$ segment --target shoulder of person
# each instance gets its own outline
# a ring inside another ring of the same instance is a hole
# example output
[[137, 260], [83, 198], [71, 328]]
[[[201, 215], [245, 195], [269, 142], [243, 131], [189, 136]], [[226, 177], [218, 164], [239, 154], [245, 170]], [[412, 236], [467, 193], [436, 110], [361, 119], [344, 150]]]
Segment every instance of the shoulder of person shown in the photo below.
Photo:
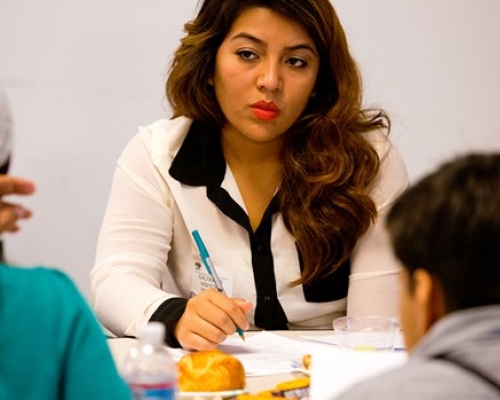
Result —
[[376, 129], [362, 134], [365, 138], [373, 147], [379, 156], [380, 167], [377, 178], [372, 182], [370, 191], [378, 207], [379, 211], [390, 205], [410, 184], [409, 174], [401, 154], [393, 144], [386, 130], [382, 129]]
[[394, 146], [390, 137], [390, 136], [385, 129], [379, 128], [381, 129], [374, 129], [370, 131], [366, 132], [362, 134], [365, 139], [373, 146], [379, 156], [381, 160], [387, 156], [389, 152], [394, 149]]
[[148, 135], [153, 137], [157, 135], [171, 137], [185, 136], [189, 130], [193, 121], [192, 119], [185, 117], [179, 117], [171, 119], [161, 119], [154, 122], [148, 125], [142, 126], [139, 127], [139, 134], [144, 136], [148, 136]]
[[192, 124], [193, 120], [186, 117], [179, 117], [172, 119], [160, 119], [148, 125], [139, 126], [138, 132], [132, 139], [128, 145], [133, 147], [140, 144], [148, 148], [151, 153], [154, 153], [160, 156], [166, 152], [175, 154], [182, 144]]
[[386, 129], [380, 128], [381, 129], [376, 129], [363, 133], [363, 137], [371, 144], [377, 153], [380, 161], [381, 166], [392, 170], [400, 170], [402, 174], [401, 178], [404, 180], [408, 180], [408, 175], [404, 161], [399, 150], [395, 147], [391, 138]]
[[30, 266], [26, 267], [9, 265], [1, 266], [0, 267], [2, 290], [8, 297], [13, 299], [14, 304], [25, 299], [32, 313], [46, 313], [48, 308], [54, 313], [58, 313], [70, 311], [70, 314], [79, 313], [86, 307], [86, 301], [78, 288], [72, 279], [64, 272], [55, 268], [44, 266]]
[[33, 274], [33, 278], [41, 285], [44, 284], [51, 285], [50, 287], [54, 288], [54, 290], [58, 290], [57, 287], [64, 288], [62, 287], [68, 288], [72, 291], [78, 291], [77, 287], [71, 277], [65, 272], [59, 269], [41, 265], [43, 266], [36, 266], [21, 268], [26, 270], [28, 274], [29, 273]]

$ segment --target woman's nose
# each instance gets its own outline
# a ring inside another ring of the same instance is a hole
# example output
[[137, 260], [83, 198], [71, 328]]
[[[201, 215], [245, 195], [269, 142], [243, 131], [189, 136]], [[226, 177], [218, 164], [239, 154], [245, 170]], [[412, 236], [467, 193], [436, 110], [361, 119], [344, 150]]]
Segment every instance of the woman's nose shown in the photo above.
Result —
[[259, 67], [259, 73], [257, 83], [259, 90], [278, 91], [282, 88], [283, 84], [283, 80], [281, 74], [281, 70], [280, 65], [278, 62], [267, 60], [269, 61], [262, 62]]

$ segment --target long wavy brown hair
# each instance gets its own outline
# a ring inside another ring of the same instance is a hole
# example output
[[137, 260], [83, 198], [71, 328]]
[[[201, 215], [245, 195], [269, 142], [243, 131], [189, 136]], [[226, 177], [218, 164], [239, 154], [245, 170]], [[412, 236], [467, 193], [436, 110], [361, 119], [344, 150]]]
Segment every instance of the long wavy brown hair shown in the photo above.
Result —
[[374, 147], [363, 137], [365, 132], [382, 128], [389, 132], [390, 120], [382, 109], [362, 109], [362, 84], [359, 70], [349, 50], [344, 30], [329, 0], [204, 0], [196, 18], [184, 25], [186, 34], [175, 54], [166, 85], [166, 93], [173, 110], [173, 117], [185, 116], [212, 126], [221, 127], [225, 120], [208, 80], [214, 75], [216, 53], [235, 19], [245, 10], [256, 7], [268, 8], [302, 24], [315, 42], [320, 55], [320, 66], [313, 96], [302, 115], [286, 134], [283, 175], [277, 195], [285, 225], [294, 237], [302, 256], [303, 266], [301, 277], [291, 285], [307, 284], [332, 272], [348, 259], [359, 237], [367, 231], [377, 215], [375, 204], [369, 195], [369, 187], [379, 170], [379, 159]]

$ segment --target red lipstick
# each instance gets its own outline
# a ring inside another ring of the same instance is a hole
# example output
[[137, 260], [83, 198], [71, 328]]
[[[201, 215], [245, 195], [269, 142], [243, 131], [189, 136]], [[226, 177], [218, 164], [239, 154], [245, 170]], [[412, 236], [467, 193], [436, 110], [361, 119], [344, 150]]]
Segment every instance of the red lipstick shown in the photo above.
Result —
[[280, 110], [277, 105], [276, 106], [273, 102], [259, 101], [252, 104], [251, 107], [253, 113], [255, 117], [261, 120], [271, 120], [276, 118], [280, 115]]

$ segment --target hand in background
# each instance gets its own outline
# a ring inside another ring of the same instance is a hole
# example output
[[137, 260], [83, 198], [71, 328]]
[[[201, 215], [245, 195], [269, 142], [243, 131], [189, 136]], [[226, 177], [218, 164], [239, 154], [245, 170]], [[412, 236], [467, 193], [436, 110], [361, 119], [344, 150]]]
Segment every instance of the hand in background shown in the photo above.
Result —
[[210, 289], [204, 291], [190, 299], [184, 312], [178, 322], [175, 330], [175, 334], [177, 339], [183, 348], [191, 350], [211, 350], [216, 348], [219, 343], [226, 339], [227, 335], [235, 333], [237, 326], [246, 331], [250, 327], [245, 315], [253, 308], [252, 304], [243, 299], [230, 298], [214, 289]]
[[31, 217], [32, 213], [31, 211], [18, 204], [11, 203], [4, 201], [4, 196], [13, 194], [14, 195], [32, 195], [35, 191], [35, 186], [33, 182], [29, 180], [9, 175], [0, 175], [0, 234], [4, 232], [17, 232], [19, 229], [18, 221], [22, 219], [27, 219]]

